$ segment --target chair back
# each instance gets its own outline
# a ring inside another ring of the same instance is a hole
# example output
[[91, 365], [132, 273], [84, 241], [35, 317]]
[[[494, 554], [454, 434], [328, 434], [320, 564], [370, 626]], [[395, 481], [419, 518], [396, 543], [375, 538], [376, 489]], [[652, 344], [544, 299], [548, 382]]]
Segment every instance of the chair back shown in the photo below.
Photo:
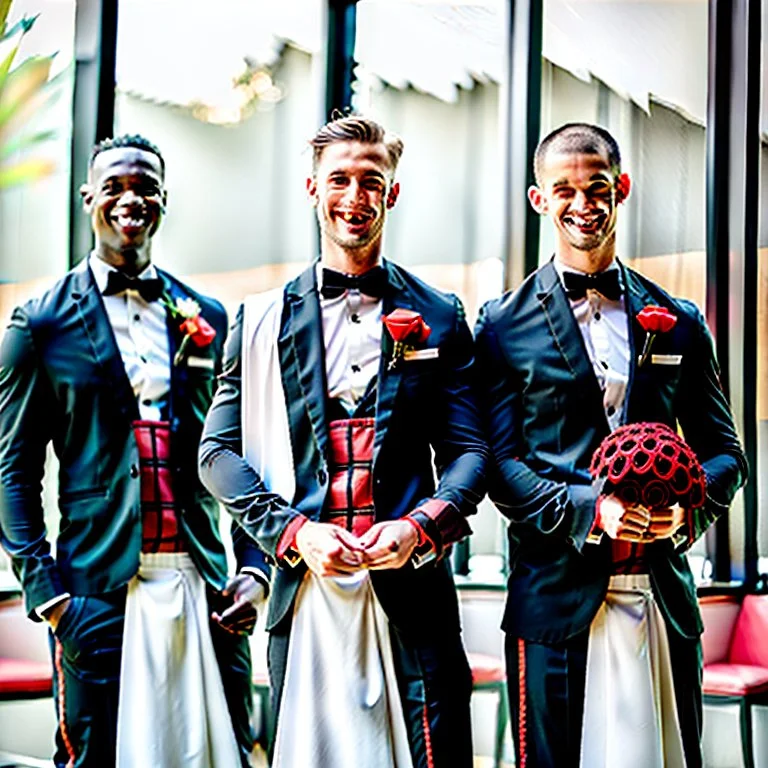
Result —
[[699, 601], [704, 627], [702, 638], [703, 661], [705, 665], [728, 661], [729, 651], [740, 611], [740, 598], [735, 595], [725, 594], [701, 596]]
[[768, 595], [746, 595], [743, 600], [731, 641], [729, 659], [731, 663], [762, 667], [768, 669]]

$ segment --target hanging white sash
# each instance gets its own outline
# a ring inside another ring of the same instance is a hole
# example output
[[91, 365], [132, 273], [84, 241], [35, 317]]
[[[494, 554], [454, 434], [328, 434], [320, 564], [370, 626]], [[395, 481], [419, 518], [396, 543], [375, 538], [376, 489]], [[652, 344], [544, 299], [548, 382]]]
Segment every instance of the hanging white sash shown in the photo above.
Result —
[[372, 589], [368, 572], [361, 571], [351, 577], [323, 578], [308, 572], [298, 592], [291, 629], [281, 707], [286, 716], [279, 719], [272, 768], [413, 768], [392, 654], [388, 621]]
[[205, 583], [187, 553], [152, 553], [142, 554], [139, 571], [129, 582], [126, 606], [119, 693], [116, 768], [233, 768], [240, 765], [240, 758], [211, 637]]
[[249, 296], [244, 300], [241, 348], [241, 419], [243, 455], [269, 489], [291, 504], [295, 491], [295, 477], [285, 394], [282, 383], [278, 343], [283, 305], [283, 288]]
[[654, 599], [647, 573], [612, 576], [606, 599], [593, 620], [590, 630], [587, 664], [581, 755], [581, 768], [686, 768], [677, 712], [668, 640], [663, 617]]

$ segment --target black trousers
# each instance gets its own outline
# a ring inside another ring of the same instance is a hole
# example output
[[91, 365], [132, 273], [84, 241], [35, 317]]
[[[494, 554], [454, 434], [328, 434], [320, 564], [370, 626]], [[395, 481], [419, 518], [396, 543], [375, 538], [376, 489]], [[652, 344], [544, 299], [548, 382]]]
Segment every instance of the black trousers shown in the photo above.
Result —
[[[473, 768], [470, 708], [472, 685], [471, 673], [459, 632], [437, 638], [416, 638], [389, 626], [395, 667], [414, 768]], [[270, 633], [268, 656], [273, 710], [280, 717], [290, 717], [291, 713], [280, 713], [280, 698], [285, 675], [290, 634], [291, 614]]]
[[[549, 644], [529, 642], [510, 635], [506, 635], [505, 648], [512, 731], [515, 745], [516, 765], [528, 768], [579, 768], [588, 639], [590, 634], [587, 630], [561, 643]], [[700, 641], [683, 638], [667, 625], [678, 715], [680, 723], [687, 768], [702, 768], [701, 742], [702, 710], [701, 675], [702, 659]]]
[[[54, 662], [54, 694], [58, 723], [55, 741], [54, 763], [59, 768], [106, 768], [115, 765], [119, 683], [126, 591], [122, 589], [111, 593], [73, 597], [54, 633], [50, 633], [50, 644]], [[238, 744], [243, 768], [249, 765], [248, 757], [255, 742], [250, 722], [252, 709], [250, 652], [247, 637], [233, 635], [212, 624], [211, 635]], [[145, 766], [135, 768], [162, 768]]]

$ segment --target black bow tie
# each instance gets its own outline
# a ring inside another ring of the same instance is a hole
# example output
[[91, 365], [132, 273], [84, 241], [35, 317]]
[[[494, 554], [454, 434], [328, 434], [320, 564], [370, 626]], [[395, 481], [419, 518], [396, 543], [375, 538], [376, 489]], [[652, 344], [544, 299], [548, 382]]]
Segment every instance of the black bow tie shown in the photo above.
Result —
[[584, 274], [565, 271], [562, 276], [568, 299], [577, 300], [585, 297], [587, 289], [592, 289], [598, 292], [608, 299], [615, 301], [621, 297], [623, 290], [620, 279], [619, 269], [613, 269], [593, 274]]
[[347, 290], [357, 290], [361, 293], [374, 298], [383, 298], [389, 286], [387, 270], [379, 265], [360, 275], [349, 275], [326, 268], [323, 269], [321, 295], [328, 300], [339, 297]]
[[103, 292], [105, 296], [115, 295], [129, 289], [137, 291], [146, 302], [150, 302], [158, 300], [161, 296], [164, 289], [163, 279], [157, 278], [140, 279], [129, 277], [120, 271], [114, 270], [110, 270], [108, 274], [107, 285]]

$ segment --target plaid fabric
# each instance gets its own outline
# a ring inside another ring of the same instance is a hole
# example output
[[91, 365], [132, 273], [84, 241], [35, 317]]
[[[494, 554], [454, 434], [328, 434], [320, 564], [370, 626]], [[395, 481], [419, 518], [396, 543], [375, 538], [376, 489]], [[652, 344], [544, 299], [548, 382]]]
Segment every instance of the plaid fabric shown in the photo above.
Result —
[[186, 546], [181, 536], [178, 523], [179, 512], [174, 498], [170, 457], [170, 430], [168, 422], [139, 420], [132, 424], [139, 452], [141, 480], [142, 534], [142, 552], [186, 552]]
[[613, 574], [627, 574], [648, 573], [648, 567], [645, 555], [646, 544], [617, 540], [612, 540], [612, 546]]
[[375, 423], [374, 418], [333, 419], [329, 424], [330, 450], [329, 464], [330, 476], [330, 489], [322, 517], [323, 521], [339, 525], [359, 536], [366, 532], [374, 523], [373, 482], [372, 470]]

